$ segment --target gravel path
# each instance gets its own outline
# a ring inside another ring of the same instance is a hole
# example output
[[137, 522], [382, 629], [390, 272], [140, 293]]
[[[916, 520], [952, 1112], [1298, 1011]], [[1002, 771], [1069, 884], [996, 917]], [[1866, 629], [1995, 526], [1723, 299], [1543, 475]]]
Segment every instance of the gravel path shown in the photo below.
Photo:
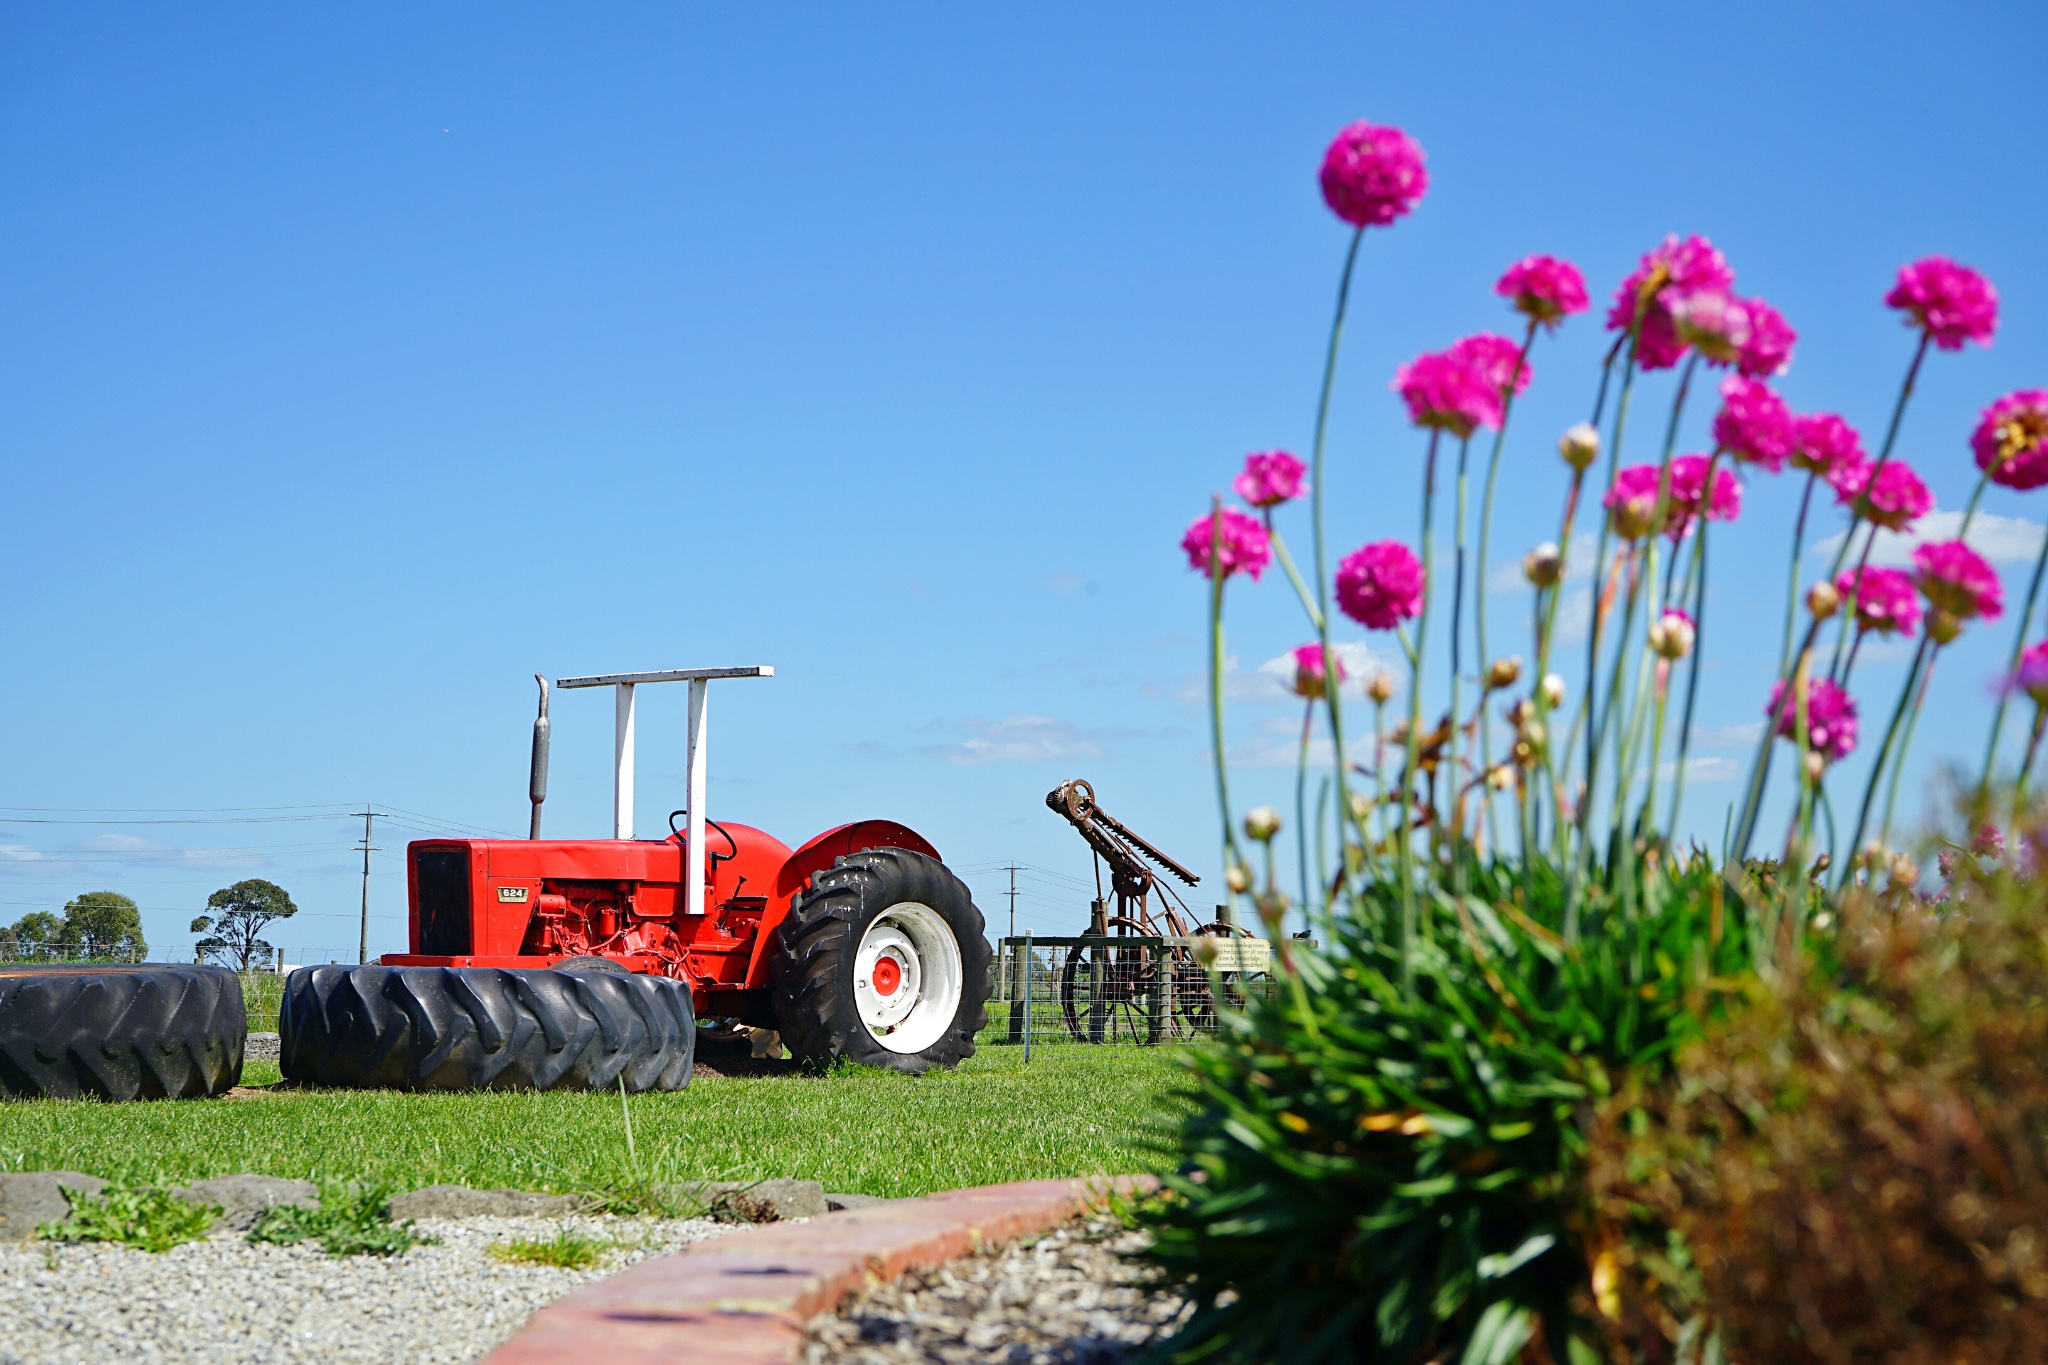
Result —
[[1143, 1236], [1106, 1219], [1080, 1220], [1037, 1241], [958, 1261], [935, 1271], [915, 1274], [856, 1298], [837, 1315], [821, 1315], [808, 1325], [806, 1365], [903, 1365], [928, 1362], [961, 1365], [1098, 1365], [1134, 1358], [1143, 1345], [1172, 1327], [1185, 1309], [1179, 1297], [1145, 1293], [1147, 1272], [1122, 1258], [1144, 1245]]
[[[421, 1219], [418, 1230], [441, 1239], [441, 1245], [416, 1247], [400, 1258], [329, 1257], [315, 1245], [255, 1245], [234, 1233], [180, 1246], [160, 1255], [108, 1244], [0, 1244], [0, 1363], [122, 1362], [462, 1362], [475, 1360], [512, 1333], [541, 1305], [652, 1254], [736, 1229], [710, 1220], [655, 1220], [578, 1216], [567, 1218]], [[564, 1226], [580, 1234], [625, 1244], [593, 1267], [577, 1270], [501, 1262], [486, 1255], [487, 1246], [514, 1238], [550, 1239]]]

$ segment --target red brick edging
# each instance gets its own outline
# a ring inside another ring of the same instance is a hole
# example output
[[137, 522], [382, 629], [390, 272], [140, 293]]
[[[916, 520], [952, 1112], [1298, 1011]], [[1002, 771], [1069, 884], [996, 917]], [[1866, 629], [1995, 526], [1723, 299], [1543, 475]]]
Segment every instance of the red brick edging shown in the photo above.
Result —
[[691, 1365], [785, 1365], [798, 1359], [805, 1324], [813, 1315], [835, 1309], [846, 1294], [1001, 1243], [1048, 1230], [1103, 1199], [1110, 1189], [1129, 1193], [1152, 1187], [1151, 1177], [1045, 1180], [963, 1189], [823, 1216], [804, 1224], [768, 1224], [641, 1262], [618, 1275], [596, 1281], [539, 1310], [520, 1331], [486, 1358], [486, 1365], [538, 1365], [542, 1362], [601, 1360], [607, 1365], [686, 1361]]

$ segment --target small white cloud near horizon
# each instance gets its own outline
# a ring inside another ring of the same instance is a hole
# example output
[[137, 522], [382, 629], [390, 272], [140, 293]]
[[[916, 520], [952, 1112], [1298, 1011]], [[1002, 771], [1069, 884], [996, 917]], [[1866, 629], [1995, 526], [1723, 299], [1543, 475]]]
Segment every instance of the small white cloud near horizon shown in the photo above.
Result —
[[[1973, 516], [1966, 539], [1968, 545], [1992, 563], [2030, 562], [2039, 556], [2048, 527], [2024, 518], [1980, 512]], [[1910, 567], [1912, 552], [1922, 543], [1954, 540], [1961, 527], [1962, 513], [1955, 511], [1935, 511], [1922, 518], [1911, 533], [1878, 530], [1869, 563], [1894, 567]], [[1831, 562], [1844, 543], [1846, 530], [1815, 543], [1808, 555]], [[1859, 552], [1865, 540], [1858, 538]]]
[[1048, 716], [1019, 714], [992, 720], [976, 717], [961, 722], [958, 728], [967, 736], [958, 741], [920, 746], [916, 752], [957, 765], [968, 766], [1005, 762], [1034, 762], [1058, 759], [1099, 759], [1105, 755], [1105, 745], [1118, 739], [1136, 736], [1143, 732], [1128, 729], [1086, 728]]
[[[1734, 781], [1742, 774], [1741, 765], [1734, 760], [1723, 756], [1690, 756], [1686, 762], [1687, 781], [1691, 784], [1713, 784]], [[1658, 771], [1660, 782], [1674, 780], [1678, 764], [1673, 758], [1660, 764]]]

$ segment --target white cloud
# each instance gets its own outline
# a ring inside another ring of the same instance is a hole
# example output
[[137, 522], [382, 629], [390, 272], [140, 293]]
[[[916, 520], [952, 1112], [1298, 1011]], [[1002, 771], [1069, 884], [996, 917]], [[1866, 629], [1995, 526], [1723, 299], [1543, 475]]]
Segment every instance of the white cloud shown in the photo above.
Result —
[[1707, 748], [1749, 748], [1755, 746], [1762, 736], [1764, 729], [1764, 720], [1715, 727], [1695, 726], [1692, 742], [1695, 746]]
[[[1292, 650], [1267, 660], [1248, 672], [1242, 669], [1240, 657], [1231, 654], [1225, 661], [1224, 690], [1226, 703], [1301, 703], [1289, 687], [1295, 671]], [[1356, 696], [1355, 688], [1375, 671], [1388, 671], [1398, 680], [1405, 677], [1405, 665], [1397, 663], [1392, 654], [1382, 653], [1365, 640], [1337, 640], [1331, 643], [1354, 691], [1346, 695]], [[1207, 706], [1209, 682], [1205, 673], [1183, 677], [1176, 695], [1183, 704]]]
[[[1741, 777], [1742, 767], [1735, 760], [1721, 756], [1696, 756], [1687, 758], [1686, 767], [1688, 784], [1709, 784], [1729, 782]], [[1675, 777], [1677, 766], [1675, 759], [1664, 761], [1659, 768], [1660, 781], [1670, 781]]]
[[1002, 762], [1035, 762], [1059, 759], [1101, 759], [1109, 742], [1138, 735], [1139, 731], [1079, 727], [1069, 722], [1045, 716], [1021, 714], [994, 720], [970, 718], [958, 727], [967, 737], [953, 742], [921, 746], [917, 752], [954, 764], [968, 766]]
[[272, 864], [260, 850], [244, 848], [177, 848], [154, 840], [115, 832], [98, 834], [59, 850], [43, 850], [19, 843], [0, 844], [0, 875], [22, 875], [44, 870], [68, 874], [87, 867], [177, 866], [204, 870], [261, 868]]
[[[2027, 519], [1980, 512], [1972, 518], [1966, 542], [1992, 563], [2031, 562], [2039, 556], [2048, 528]], [[1913, 549], [1922, 543], [1954, 540], [1961, 527], [1962, 513], [1953, 511], [1937, 511], [1922, 518], [1914, 531], [1907, 534], [1880, 529], [1869, 562], [1889, 566], [1909, 566]], [[1839, 532], [1813, 545], [1809, 555], [1831, 562], [1843, 544], [1846, 532]], [[1864, 540], [1860, 536], [1856, 547], [1860, 550]]]

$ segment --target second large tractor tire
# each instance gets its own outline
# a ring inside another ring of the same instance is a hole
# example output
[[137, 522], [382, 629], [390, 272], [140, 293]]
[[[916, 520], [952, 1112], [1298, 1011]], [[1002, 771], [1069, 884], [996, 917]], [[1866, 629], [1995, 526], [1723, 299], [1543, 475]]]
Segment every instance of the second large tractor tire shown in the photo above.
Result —
[[244, 1000], [238, 977], [222, 968], [191, 963], [75, 966], [0, 966], [0, 1099], [94, 1097], [108, 1101], [199, 1097], [224, 1093], [240, 1081], [247, 1028]]
[[325, 1086], [410, 1090], [613, 1089], [622, 1083], [628, 1092], [679, 1089], [688, 1083], [694, 1060], [695, 1018], [689, 987], [668, 978], [617, 972], [327, 965], [304, 968], [290, 975], [280, 1010], [281, 1069], [287, 1080]]
[[814, 874], [777, 930], [774, 999], [782, 1040], [801, 1063], [818, 1070], [840, 1059], [913, 1073], [955, 1066], [975, 1051], [973, 1038], [987, 1022], [986, 1003], [991, 991], [991, 954], [982, 917], [964, 883], [936, 859], [911, 851], [881, 847], [839, 857], [831, 869]]

